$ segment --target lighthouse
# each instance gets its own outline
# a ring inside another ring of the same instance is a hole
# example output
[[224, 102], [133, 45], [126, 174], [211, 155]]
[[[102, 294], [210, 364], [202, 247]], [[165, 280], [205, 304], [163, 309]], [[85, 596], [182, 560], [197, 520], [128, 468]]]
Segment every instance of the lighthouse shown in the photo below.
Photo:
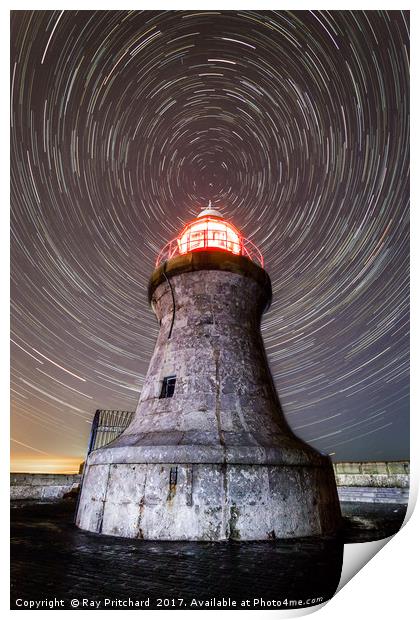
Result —
[[159, 333], [134, 417], [123, 433], [110, 444], [92, 452], [87, 459], [76, 523], [82, 529], [101, 534], [156, 540], [198, 540], [202, 541], [257, 540], [334, 534], [339, 527], [341, 515], [331, 460], [295, 436], [285, 420], [270, 370], [260, 329], [262, 315], [269, 308], [272, 297], [271, 283], [259, 249], [210, 205], [162, 249], [149, 282], [148, 298], [159, 324]]

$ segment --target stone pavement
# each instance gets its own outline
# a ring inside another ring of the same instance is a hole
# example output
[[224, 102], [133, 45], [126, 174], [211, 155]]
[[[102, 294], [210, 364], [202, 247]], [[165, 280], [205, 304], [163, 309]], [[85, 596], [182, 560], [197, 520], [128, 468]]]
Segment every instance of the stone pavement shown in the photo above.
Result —
[[[31, 600], [47, 606], [54, 598], [64, 603], [59, 608], [71, 608], [71, 599], [83, 600], [106, 607], [105, 598], [110, 599], [108, 604], [126, 609], [134, 602], [148, 602], [149, 609], [182, 607], [188, 609], [204, 605], [208, 608], [228, 608], [239, 607], [242, 601], [250, 601], [248, 608], [274, 608], [297, 605], [300, 599], [303, 606], [310, 606], [326, 600], [334, 594], [341, 575], [343, 540], [307, 538], [292, 541], [234, 542], [223, 543], [159, 542], [101, 536], [79, 530], [73, 525], [74, 501], [52, 503], [14, 502], [12, 506], [11, 608], [21, 608]], [[382, 538], [398, 530], [404, 515], [404, 506], [393, 512], [397, 507], [376, 506], [371, 519], [366, 504], [362, 504], [363, 517], [352, 514], [345, 520], [346, 538], [353, 536], [353, 542], [377, 535]], [[352, 504], [350, 510], [354, 512], [358, 505]]]

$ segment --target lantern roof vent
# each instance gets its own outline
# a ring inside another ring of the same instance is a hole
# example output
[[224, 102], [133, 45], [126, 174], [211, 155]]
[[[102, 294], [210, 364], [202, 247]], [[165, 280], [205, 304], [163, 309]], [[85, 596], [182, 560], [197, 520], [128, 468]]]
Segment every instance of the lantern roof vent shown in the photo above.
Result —
[[204, 217], [209, 216], [217, 217], [223, 219], [223, 215], [218, 211], [212, 207], [211, 200], [210, 200], [208, 205], [205, 209], [201, 211], [197, 217], [197, 219]]

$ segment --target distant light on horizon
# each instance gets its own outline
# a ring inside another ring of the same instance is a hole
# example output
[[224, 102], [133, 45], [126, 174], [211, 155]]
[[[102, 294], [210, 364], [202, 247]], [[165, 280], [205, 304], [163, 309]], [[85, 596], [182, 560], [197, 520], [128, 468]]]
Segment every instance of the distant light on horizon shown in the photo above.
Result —
[[44, 473], [69, 474], [78, 473], [80, 466], [84, 459], [83, 457], [78, 458], [72, 457], [66, 457], [60, 458], [56, 457], [52, 458], [44, 458], [40, 457], [39, 459], [28, 457], [16, 457], [11, 459], [11, 473]]

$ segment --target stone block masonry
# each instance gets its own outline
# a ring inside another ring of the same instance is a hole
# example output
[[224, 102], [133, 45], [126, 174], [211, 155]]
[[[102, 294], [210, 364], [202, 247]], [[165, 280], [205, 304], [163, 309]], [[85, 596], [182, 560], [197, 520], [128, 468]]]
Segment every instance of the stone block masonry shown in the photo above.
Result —
[[409, 488], [395, 488], [397, 487], [385, 488], [381, 487], [377, 488], [372, 486], [365, 487], [361, 486], [338, 486], [338, 495], [341, 502], [356, 502], [375, 503], [398, 504], [407, 504], [409, 497]]
[[383, 462], [373, 461], [371, 462], [340, 462], [332, 464], [334, 468], [340, 501], [384, 503], [407, 504], [409, 496], [409, 478], [410, 466], [409, 461], [393, 461]]
[[[309, 531], [330, 532], [333, 528], [328, 503], [332, 492], [328, 485], [334, 484], [324, 473], [322, 468], [250, 465], [197, 464], [176, 466], [176, 483], [170, 484], [171, 472], [175, 467], [168, 464], [128, 464], [92, 465], [82, 490], [81, 503], [87, 507], [78, 517], [78, 524], [81, 528], [103, 534], [159, 540], [249, 540], [275, 538], [281, 522], [283, 538], [307, 536]], [[307, 521], [298, 518], [302, 508], [302, 487], [309, 489], [304, 498]], [[252, 518], [256, 510], [260, 518]]]
[[65, 494], [70, 492], [79, 488], [81, 478], [81, 474], [41, 474], [19, 473], [12, 473], [10, 479], [10, 495], [12, 500], [53, 500], [63, 498]]

